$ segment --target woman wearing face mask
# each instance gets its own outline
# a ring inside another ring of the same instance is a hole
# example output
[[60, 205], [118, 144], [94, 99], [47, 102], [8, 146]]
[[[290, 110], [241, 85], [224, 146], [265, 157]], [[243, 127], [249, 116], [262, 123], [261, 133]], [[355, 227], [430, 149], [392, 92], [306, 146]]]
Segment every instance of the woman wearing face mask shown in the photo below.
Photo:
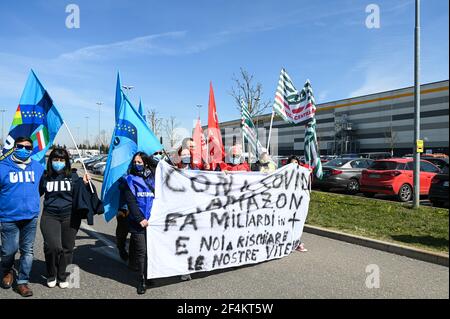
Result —
[[40, 193], [44, 195], [44, 204], [43, 211], [40, 223], [40, 227], [44, 240], [44, 250], [47, 272], [47, 283], [48, 287], [53, 288], [58, 284], [60, 288], [68, 288], [66, 268], [72, 263], [73, 251], [75, 244], [75, 239], [81, 223], [81, 218], [73, 211], [73, 190], [83, 184], [88, 184], [88, 176], [86, 175], [82, 178], [72, 171], [68, 152], [64, 149], [60, 148], [54, 148], [50, 154], [48, 159], [46, 172], [41, 180], [40, 187]]
[[146, 230], [150, 216], [154, 195], [154, 189], [155, 185], [154, 176], [150, 168], [150, 159], [148, 155], [142, 152], [138, 152], [133, 157], [127, 175], [122, 178], [120, 186], [121, 192], [129, 211], [128, 217], [129, 229], [131, 234], [130, 243], [130, 258], [135, 259], [129, 261], [138, 267], [139, 277], [138, 276], [137, 294], [144, 294], [146, 290], [147, 249], [146, 240]]
[[197, 165], [193, 163], [193, 159], [192, 152], [190, 149], [186, 148], [180, 148], [178, 151], [178, 155], [179, 161], [177, 165], [178, 168], [182, 169], [199, 170], [202, 168], [201, 165]]

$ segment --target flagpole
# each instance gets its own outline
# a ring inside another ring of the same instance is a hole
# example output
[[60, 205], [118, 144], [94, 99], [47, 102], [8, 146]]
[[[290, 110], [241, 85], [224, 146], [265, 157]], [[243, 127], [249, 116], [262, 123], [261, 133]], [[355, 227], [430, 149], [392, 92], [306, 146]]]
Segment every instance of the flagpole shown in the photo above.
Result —
[[270, 125], [268, 138], [267, 145], [267, 151], [269, 155], [270, 153], [269, 148], [270, 144], [271, 136], [273, 121], [275, 113], [274, 109], [272, 113]]
[[83, 159], [82, 161], [82, 156], [80, 151], [78, 148], [77, 143], [76, 143], [74, 138], [68, 126], [64, 120], [63, 119], [63, 124], [64, 124], [75, 146], [76, 150], [77, 151], [80, 158], [80, 162], [81, 162], [86, 175], [88, 175], [88, 180], [90, 187], [92, 193], [94, 193], [93, 186], [92, 186], [90, 178], [86, 168]]

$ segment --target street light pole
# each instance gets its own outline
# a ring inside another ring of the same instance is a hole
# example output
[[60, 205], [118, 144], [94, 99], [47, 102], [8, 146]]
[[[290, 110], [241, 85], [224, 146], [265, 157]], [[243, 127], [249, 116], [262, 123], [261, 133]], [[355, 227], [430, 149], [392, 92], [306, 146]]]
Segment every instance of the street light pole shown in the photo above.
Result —
[[100, 115], [101, 111], [101, 106], [105, 103], [101, 102], [97, 102], [95, 103], [99, 106], [99, 110], [98, 127], [98, 136], [99, 146], [98, 144], [99, 150], [99, 155], [101, 152], [101, 138], [100, 134], [101, 130], [100, 121], [101, 113]]
[[198, 109], [198, 117], [200, 120], [200, 110], [202, 106], [201, 104], [197, 104], [196, 106]]
[[86, 120], [86, 138], [87, 148], [89, 145], [89, 141], [88, 128], [88, 124], [89, 116], [85, 116]]
[[420, 154], [417, 147], [417, 142], [420, 138], [420, 0], [415, 0], [415, 49], [414, 72], [415, 89], [414, 90], [414, 148], [413, 152], [414, 156], [414, 177], [413, 181], [414, 187], [414, 191], [413, 208], [418, 208], [420, 203]]

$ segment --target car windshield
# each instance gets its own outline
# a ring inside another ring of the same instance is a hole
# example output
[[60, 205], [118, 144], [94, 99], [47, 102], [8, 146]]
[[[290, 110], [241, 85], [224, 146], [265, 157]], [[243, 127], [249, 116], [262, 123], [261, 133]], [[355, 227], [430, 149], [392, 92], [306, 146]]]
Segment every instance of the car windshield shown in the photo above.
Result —
[[402, 169], [403, 166], [404, 168], [404, 165], [405, 164], [392, 161], [375, 161], [369, 168], [373, 170], [391, 170]]
[[350, 161], [350, 159], [338, 158], [330, 161], [325, 164], [324, 167], [338, 167], [342, 166]]

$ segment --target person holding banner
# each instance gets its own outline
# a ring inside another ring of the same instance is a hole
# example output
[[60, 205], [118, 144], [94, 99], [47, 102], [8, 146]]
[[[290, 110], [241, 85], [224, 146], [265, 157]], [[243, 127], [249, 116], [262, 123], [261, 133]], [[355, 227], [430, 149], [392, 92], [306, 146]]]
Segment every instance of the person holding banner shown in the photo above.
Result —
[[249, 164], [243, 159], [242, 153], [242, 149], [241, 145], [236, 144], [236, 145], [231, 146], [226, 157], [226, 163], [220, 163], [220, 167], [221, 171], [251, 171], [250, 168]]
[[33, 148], [33, 141], [27, 137], [17, 137], [15, 141], [13, 154], [0, 162], [0, 231], [2, 244], [1, 250], [2, 286], [5, 290], [11, 288], [14, 281], [14, 261], [16, 252], [20, 249], [20, 264], [18, 274], [16, 290], [22, 297], [29, 297], [34, 294], [28, 284], [33, 262], [33, 249], [40, 206], [39, 183], [44, 171], [40, 163], [30, 158]]
[[150, 216], [154, 195], [155, 182], [151, 167], [150, 157], [145, 153], [141, 152], [137, 152], [133, 157], [126, 176], [122, 177], [120, 187], [121, 193], [128, 208], [129, 213], [128, 216], [129, 229], [131, 234], [130, 243], [130, 256], [131, 262], [138, 266], [139, 273], [137, 289], [137, 294], [144, 294], [146, 290], [147, 254], [146, 230]]
[[277, 168], [276, 164], [272, 161], [268, 153], [267, 152], [263, 152], [260, 156], [258, 161], [254, 164], [252, 166], [252, 171], [258, 171], [264, 173], [270, 173], [274, 172]]
[[73, 251], [75, 244], [75, 239], [81, 223], [81, 216], [76, 212], [77, 204], [77, 199], [74, 195], [80, 188], [89, 183], [87, 174], [82, 178], [72, 171], [68, 152], [62, 148], [54, 148], [50, 154], [47, 163], [47, 169], [40, 183], [40, 192], [44, 197], [44, 204], [43, 211], [40, 223], [40, 228], [44, 241], [44, 250], [47, 273], [47, 287], [54, 288], [58, 282], [60, 288], [64, 289], [68, 287], [66, 268], [72, 263]]

